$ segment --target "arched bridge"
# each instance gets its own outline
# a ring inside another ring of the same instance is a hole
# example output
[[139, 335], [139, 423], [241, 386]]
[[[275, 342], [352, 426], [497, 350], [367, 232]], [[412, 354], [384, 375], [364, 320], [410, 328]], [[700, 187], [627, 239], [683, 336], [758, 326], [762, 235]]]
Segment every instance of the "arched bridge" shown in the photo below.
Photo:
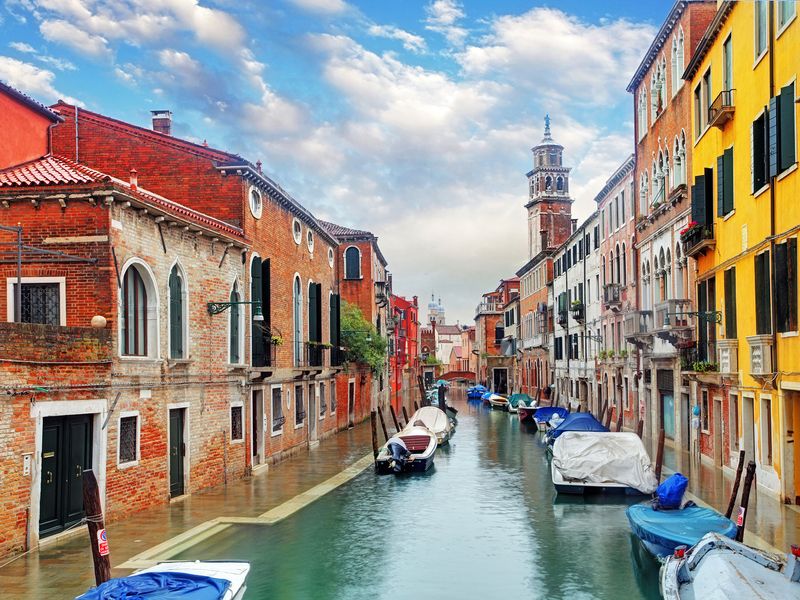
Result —
[[474, 372], [466, 371], [450, 371], [441, 375], [438, 379], [442, 379], [446, 381], [461, 381], [461, 380], [474, 383], [476, 380], [476, 375]]

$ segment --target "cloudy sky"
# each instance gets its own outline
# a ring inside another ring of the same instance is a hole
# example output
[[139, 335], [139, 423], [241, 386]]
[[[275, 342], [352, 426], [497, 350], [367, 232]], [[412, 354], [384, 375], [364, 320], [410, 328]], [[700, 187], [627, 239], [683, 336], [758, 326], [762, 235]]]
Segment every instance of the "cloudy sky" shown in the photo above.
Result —
[[450, 320], [471, 321], [481, 292], [495, 288], [500, 278], [512, 275], [526, 260], [526, 173], [531, 167], [530, 148], [541, 139], [544, 113], [551, 114], [554, 138], [565, 146], [565, 162], [572, 167], [573, 214], [580, 219], [591, 213], [594, 195], [632, 149], [632, 100], [624, 89], [672, 1], [643, 1], [393, 0], [0, 0], [0, 78], [47, 103], [62, 98], [114, 117], [147, 126], [151, 108], [174, 111], [174, 134], [262, 161], [267, 172], [321, 218], [375, 232], [393, 273], [396, 293], [428, 300], [431, 293], [441, 296]]

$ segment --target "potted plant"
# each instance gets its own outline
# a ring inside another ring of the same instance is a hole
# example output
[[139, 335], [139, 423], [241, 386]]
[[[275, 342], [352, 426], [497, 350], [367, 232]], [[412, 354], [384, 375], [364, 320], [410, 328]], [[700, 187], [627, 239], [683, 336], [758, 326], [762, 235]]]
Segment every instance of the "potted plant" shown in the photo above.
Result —
[[608, 352], [605, 350], [600, 350], [598, 354], [599, 359], [601, 360], [605, 360], [607, 357], [608, 356]]
[[692, 220], [694, 221], [689, 222], [687, 226], [681, 230], [680, 230], [679, 234], [682, 241], [684, 241], [692, 235], [696, 230], [700, 229], [701, 225], [696, 221]]
[[281, 336], [277, 335], [272, 335], [270, 339], [270, 341], [273, 345], [278, 346], [282, 345], [283, 344], [283, 340]]
[[611, 349], [607, 351], [607, 356], [609, 359], [613, 359], [615, 356], [615, 351], [612, 349]]
[[702, 373], [709, 372], [714, 372], [718, 370], [718, 364], [707, 361], [696, 361], [692, 363], [692, 367], [693, 371]]
[[619, 356], [620, 358], [624, 359], [628, 357], [628, 352], [626, 349], [622, 349], [621, 351], [620, 349]]

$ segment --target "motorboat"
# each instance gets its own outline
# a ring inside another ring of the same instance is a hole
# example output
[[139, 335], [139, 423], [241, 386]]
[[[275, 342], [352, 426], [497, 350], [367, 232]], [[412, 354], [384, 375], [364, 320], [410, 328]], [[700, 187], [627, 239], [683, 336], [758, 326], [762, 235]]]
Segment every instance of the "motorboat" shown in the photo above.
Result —
[[607, 432], [610, 430], [602, 424], [590, 413], [571, 413], [566, 415], [560, 423], [549, 431], [546, 438], [547, 445], [551, 447], [557, 438], [565, 432], [572, 431]]
[[508, 398], [499, 394], [493, 393], [489, 396], [488, 400], [490, 407], [494, 409], [507, 410], [508, 406]]
[[474, 386], [467, 388], [467, 399], [475, 401], [480, 400], [482, 395], [488, 391], [486, 387], [479, 384]]
[[535, 413], [539, 407], [535, 403], [531, 406], [525, 405], [520, 402], [517, 407], [517, 414], [520, 422], [528, 422], [532, 421]]
[[716, 533], [733, 539], [738, 531], [735, 523], [714, 509], [697, 506], [692, 504], [673, 510], [656, 510], [650, 502], [628, 506], [626, 513], [632, 531], [650, 553], [659, 558], [664, 558], [673, 554], [678, 546], [694, 547], [707, 533]]
[[425, 472], [433, 465], [435, 453], [438, 445], [436, 435], [421, 422], [412, 420], [410, 424], [389, 439], [379, 451], [376, 461], [377, 472], [381, 474], [395, 474], [411, 472]]
[[481, 400], [485, 405], [489, 405], [490, 403], [490, 398], [494, 395], [493, 392], [487, 391], [481, 395]]
[[740, 598], [777, 599], [800, 598], [800, 546], [793, 545], [789, 554], [785, 556], [756, 549], [716, 533], [708, 533], [694, 546], [687, 550], [680, 548], [663, 563], [660, 573], [660, 590], [664, 600], [678, 600], [726, 598]]
[[409, 422], [413, 424], [420, 422], [436, 435], [437, 444], [441, 445], [448, 442], [454, 430], [454, 426], [447, 414], [439, 408], [435, 406], [425, 406], [417, 410], [411, 417]]
[[582, 494], [590, 492], [637, 494], [650, 495], [657, 489], [657, 482], [654, 468], [640, 438], [634, 433], [625, 432], [615, 433], [576, 431], [567, 431], [558, 437], [553, 445], [551, 467], [552, 480], [557, 493]]
[[535, 402], [528, 394], [524, 393], [515, 393], [510, 396], [508, 402], [508, 411], [515, 414], [518, 413], [518, 409], [519, 405], [526, 406]]
[[133, 598], [141, 599], [220, 600], [241, 600], [246, 590], [245, 581], [250, 569], [250, 563], [242, 561], [167, 561], [137, 572], [129, 576], [110, 580], [76, 598], [76, 600], [111, 600]]
[[541, 407], [537, 409], [533, 416], [534, 421], [536, 422], [537, 426], [540, 431], [545, 431], [549, 422], [553, 416], [557, 416], [563, 419], [569, 414], [568, 410], [564, 407], [551, 406], [547, 407]]

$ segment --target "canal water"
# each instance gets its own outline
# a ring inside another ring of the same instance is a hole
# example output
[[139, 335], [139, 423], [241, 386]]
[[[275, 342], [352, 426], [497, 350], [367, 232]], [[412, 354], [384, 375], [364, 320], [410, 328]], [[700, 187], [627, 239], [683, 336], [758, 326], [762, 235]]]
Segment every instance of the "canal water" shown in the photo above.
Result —
[[451, 443], [437, 451], [434, 468], [425, 474], [412, 476], [377, 476], [370, 470], [276, 525], [236, 525], [189, 548], [175, 559], [238, 559], [251, 561], [246, 599], [447, 599], [552, 598], [658, 598], [658, 564], [643, 551], [631, 535], [625, 515], [626, 501], [623, 496], [612, 503], [595, 499], [557, 497], [551, 484], [549, 465], [540, 435], [531, 427], [519, 424], [517, 416], [458, 401], [459, 423]]

